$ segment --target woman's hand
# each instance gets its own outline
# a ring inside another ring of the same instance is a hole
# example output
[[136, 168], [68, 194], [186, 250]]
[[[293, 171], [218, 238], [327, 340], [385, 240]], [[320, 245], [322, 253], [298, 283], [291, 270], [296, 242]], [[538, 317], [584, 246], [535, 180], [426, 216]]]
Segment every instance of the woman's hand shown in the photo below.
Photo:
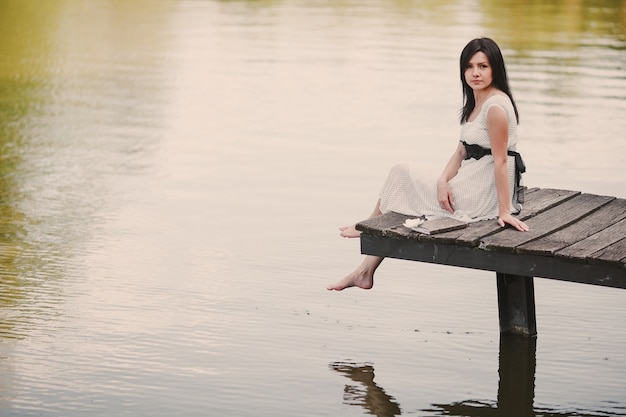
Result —
[[457, 174], [462, 162], [465, 158], [466, 154], [465, 146], [460, 142], [459, 142], [455, 151], [450, 158], [447, 164], [437, 182], [437, 197], [439, 206], [454, 215], [454, 198], [448, 183]]
[[516, 229], [520, 231], [528, 231], [529, 227], [522, 221], [516, 218], [510, 214], [499, 215], [498, 223], [502, 228], [507, 224], [511, 225]]
[[438, 202], [441, 208], [453, 214], [454, 214], [454, 199], [450, 188], [447, 182], [448, 181], [440, 180], [437, 183], [437, 194]]

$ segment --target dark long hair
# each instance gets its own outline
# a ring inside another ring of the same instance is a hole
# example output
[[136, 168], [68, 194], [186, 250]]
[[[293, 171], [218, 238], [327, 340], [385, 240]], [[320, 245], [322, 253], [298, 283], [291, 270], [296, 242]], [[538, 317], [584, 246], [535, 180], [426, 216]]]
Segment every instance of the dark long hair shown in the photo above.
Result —
[[475, 100], [473, 91], [467, 83], [465, 79], [465, 71], [471, 58], [478, 52], [483, 52], [488, 57], [489, 63], [492, 69], [492, 76], [493, 78], [492, 85], [505, 93], [510, 99], [515, 112], [517, 122], [519, 123], [519, 116], [517, 108], [510, 89], [503, 57], [499, 47], [492, 39], [483, 37], [474, 39], [467, 44], [463, 50], [460, 57], [460, 77], [463, 88], [463, 93], [464, 105], [461, 112], [461, 123], [466, 122], [475, 107]]

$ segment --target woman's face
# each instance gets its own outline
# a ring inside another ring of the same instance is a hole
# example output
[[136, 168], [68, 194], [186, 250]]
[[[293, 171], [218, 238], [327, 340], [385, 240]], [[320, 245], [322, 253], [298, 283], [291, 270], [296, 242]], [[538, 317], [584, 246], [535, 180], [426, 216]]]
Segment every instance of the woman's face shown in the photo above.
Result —
[[465, 81], [475, 92], [488, 89], [491, 85], [493, 80], [492, 73], [492, 69], [487, 56], [484, 52], [478, 52], [472, 56], [465, 70]]

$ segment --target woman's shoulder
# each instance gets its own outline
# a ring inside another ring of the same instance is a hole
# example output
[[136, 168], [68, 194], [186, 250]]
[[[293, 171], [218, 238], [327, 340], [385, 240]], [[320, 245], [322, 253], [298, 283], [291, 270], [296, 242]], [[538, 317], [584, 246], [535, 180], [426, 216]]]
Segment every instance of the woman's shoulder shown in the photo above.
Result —
[[508, 106], [513, 104], [512, 103], [510, 98], [506, 93], [499, 91], [498, 92], [490, 96], [485, 102], [485, 104], [490, 105], [496, 104], [497, 105], [504, 105]]
[[514, 116], [514, 109], [510, 97], [503, 92], [497, 92], [488, 98], [483, 105], [483, 111], [485, 116], [491, 108], [495, 106], [500, 108], [505, 111], [508, 117]]

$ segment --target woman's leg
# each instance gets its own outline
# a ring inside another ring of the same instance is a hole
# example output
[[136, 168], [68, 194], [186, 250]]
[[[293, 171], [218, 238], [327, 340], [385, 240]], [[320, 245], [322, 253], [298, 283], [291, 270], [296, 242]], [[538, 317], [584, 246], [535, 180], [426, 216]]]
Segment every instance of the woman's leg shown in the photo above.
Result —
[[376, 256], [366, 255], [361, 264], [352, 272], [336, 283], [328, 286], [327, 289], [330, 290], [340, 291], [346, 288], [353, 287], [358, 287], [364, 289], [372, 289], [374, 282], [374, 273], [383, 260], [385, 258]]
[[[353, 271], [338, 282], [327, 287], [328, 290], [333, 290], [340, 291], [346, 288], [353, 287], [355, 286], [364, 289], [371, 289], [373, 286], [373, 279], [374, 273], [384, 258], [373, 256], [365, 256], [365, 257], [361, 264]], [[355, 238], [360, 236], [361, 232], [356, 229], [356, 224], [350, 226], [340, 227], [340, 235], [347, 238]], [[380, 209], [380, 200], [378, 200], [373, 211], [369, 217], [372, 218], [381, 215], [382, 213]]]
[[[352, 224], [354, 225], [348, 226], [340, 227], [340, 236], [348, 238], [355, 238], [360, 236], [361, 232], [356, 229], [356, 224]], [[382, 213], [380, 209], [380, 198], [376, 204], [374, 210], [368, 218], [372, 218], [381, 215]]]

